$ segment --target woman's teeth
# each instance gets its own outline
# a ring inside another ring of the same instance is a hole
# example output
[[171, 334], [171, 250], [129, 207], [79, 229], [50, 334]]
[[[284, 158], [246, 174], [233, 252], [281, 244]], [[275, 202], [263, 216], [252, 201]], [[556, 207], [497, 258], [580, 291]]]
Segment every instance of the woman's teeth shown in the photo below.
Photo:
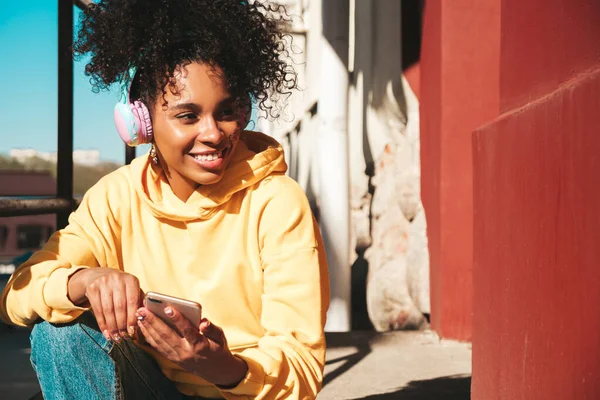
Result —
[[222, 151], [217, 151], [219, 152], [208, 154], [197, 154], [192, 156], [199, 161], [204, 162], [209, 161], [213, 161], [217, 159], [222, 156]]

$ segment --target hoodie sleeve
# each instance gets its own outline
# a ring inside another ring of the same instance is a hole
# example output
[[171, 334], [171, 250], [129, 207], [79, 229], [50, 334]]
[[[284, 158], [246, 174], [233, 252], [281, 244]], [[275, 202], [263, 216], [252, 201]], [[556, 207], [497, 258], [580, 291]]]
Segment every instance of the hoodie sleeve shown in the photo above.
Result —
[[67, 295], [67, 285], [69, 277], [82, 268], [111, 266], [116, 261], [114, 257], [117, 240], [118, 225], [110, 206], [108, 185], [110, 181], [110, 175], [101, 180], [87, 192], [77, 210], [70, 215], [68, 227], [54, 233], [42, 249], [33, 254], [31, 258], [15, 271], [4, 290], [0, 302], [0, 316], [4, 321], [23, 326], [33, 325], [39, 318], [55, 323], [68, 323], [88, 309], [72, 304]]
[[232, 389], [220, 389], [226, 399], [314, 399], [321, 388], [325, 361], [325, 345], [324, 328], [329, 300], [329, 282], [326, 258], [319, 231], [304, 193], [295, 181], [285, 176], [278, 176], [266, 185], [270, 193], [263, 208], [259, 229], [264, 276], [261, 322], [265, 332], [257, 347], [247, 349], [236, 355], [245, 360], [248, 365], [248, 373], [239, 385]]

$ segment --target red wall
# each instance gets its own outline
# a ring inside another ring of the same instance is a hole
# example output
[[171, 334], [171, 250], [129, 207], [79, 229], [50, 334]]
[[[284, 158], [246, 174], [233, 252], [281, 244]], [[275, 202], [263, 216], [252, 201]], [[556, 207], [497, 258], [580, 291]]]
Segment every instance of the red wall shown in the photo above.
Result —
[[422, 196], [427, 218], [431, 268], [431, 318], [433, 328], [443, 337], [467, 340], [471, 339], [473, 226], [471, 134], [474, 129], [497, 116], [499, 112], [499, 88], [500, 4], [494, 0], [453, 0], [449, 1], [427, 1], [425, 7], [421, 61], [421, 134]]
[[504, 399], [600, 399], [600, 247], [597, 243], [600, 233], [600, 4], [597, 0], [502, 0], [500, 99], [503, 115], [477, 130], [473, 137], [474, 203], [474, 294], [472, 399], [477, 400]]
[[495, 0], [502, 3], [501, 105], [503, 112], [535, 100], [556, 89], [559, 84], [582, 73], [600, 63], [600, 0]]

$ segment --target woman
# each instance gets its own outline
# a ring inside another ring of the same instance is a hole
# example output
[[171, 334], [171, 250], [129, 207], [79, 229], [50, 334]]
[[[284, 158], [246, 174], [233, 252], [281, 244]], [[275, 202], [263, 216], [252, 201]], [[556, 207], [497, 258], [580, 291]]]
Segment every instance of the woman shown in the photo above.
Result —
[[[295, 87], [295, 75], [284, 60], [283, 37], [263, 5], [232, 0], [105, 0], [87, 9], [75, 48], [79, 54], [92, 54], [86, 70], [96, 88], [103, 89], [116, 82], [129, 86], [126, 103], [116, 106], [115, 115], [118, 131], [130, 145], [151, 141], [151, 153], [105, 177], [89, 190], [66, 228], [54, 234], [46, 245], [15, 272], [2, 295], [0, 311], [3, 319], [18, 325], [34, 326], [31, 337], [33, 362], [45, 399], [150, 398], [315, 399], [322, 382], [325, 348], [323, 329], [328, 302], [328, 280], [324, 249], [305, 195], [295, 182], [284, 175], [286, 168], [280, 144], [263, 134], [244, 130], [250, 95], [273, 117], [281, 105], [276, 101]], [[194, 326], [169, 306], [163, 311], [173, 320], [181, 335], [143, 306], [143, 293], [152, 291], [200, 302], [204, 316], [199, 326]]]

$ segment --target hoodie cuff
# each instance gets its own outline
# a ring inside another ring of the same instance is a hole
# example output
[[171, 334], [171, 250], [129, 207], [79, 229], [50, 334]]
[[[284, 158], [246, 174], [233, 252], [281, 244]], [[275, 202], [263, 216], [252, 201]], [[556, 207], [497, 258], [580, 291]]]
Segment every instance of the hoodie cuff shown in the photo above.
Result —
[[237, 386], [230, 388], [217, 387], [223, 396], [227, 399], [234, 399], [238, 396], [244, 396], [245, 399], [248, 395], [251, 399], [259, 395], [264, 386], [265, 373], [261, 364], [252, 359], [240, 354], [235, 354], [235, 356], [244, 360], [248, 366], [248, 370], [244, 378]]
[[70, 277], [76, 272], [89, 267], [81, 266], [74, 266], [69, 268], [60, 268], [51, 273], [44, 287], [43, 294], [45, 303], [49, 308], [60, 311], [86, 311], [90, 309], [89, 307], [79, 307], [72, 303], [68, 296], [68, 282]]

